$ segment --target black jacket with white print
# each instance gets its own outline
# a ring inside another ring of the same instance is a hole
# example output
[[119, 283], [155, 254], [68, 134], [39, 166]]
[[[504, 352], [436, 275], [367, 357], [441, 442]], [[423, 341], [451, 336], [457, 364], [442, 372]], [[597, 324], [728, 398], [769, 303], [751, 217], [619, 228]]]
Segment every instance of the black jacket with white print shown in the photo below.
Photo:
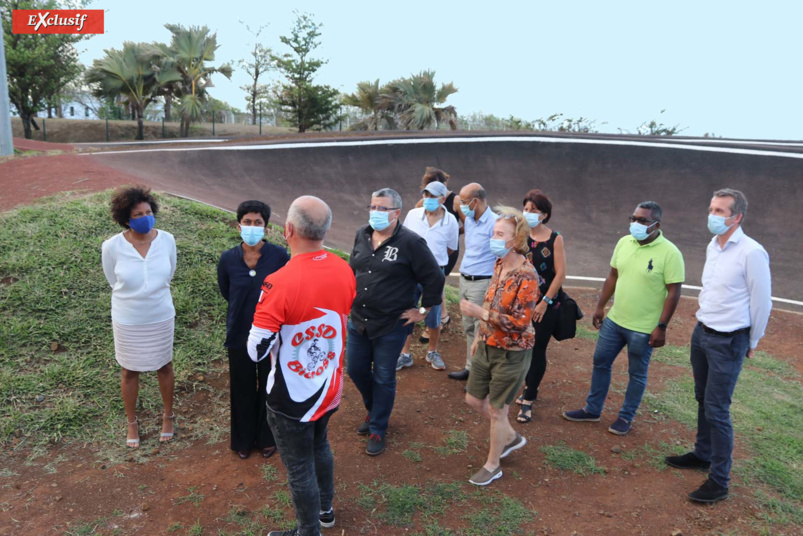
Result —
[[371, 240], [373, 229], [367, 224], [357, 231], [349, 264], [356, 275], [357, 295], [352, 306], [350, 320], [357, 330], [372, 339], [389, 333], [397, 324], [403, 312], [416, 306], [413, 301], [416, 284], [421, 284], [423, 289], [421, 306], [428, 308], [440, 304], [445, 280], [444, 274], [431, 252], [424, 238], [405, 228], [399, 223], [392, 235], [374, 251]]

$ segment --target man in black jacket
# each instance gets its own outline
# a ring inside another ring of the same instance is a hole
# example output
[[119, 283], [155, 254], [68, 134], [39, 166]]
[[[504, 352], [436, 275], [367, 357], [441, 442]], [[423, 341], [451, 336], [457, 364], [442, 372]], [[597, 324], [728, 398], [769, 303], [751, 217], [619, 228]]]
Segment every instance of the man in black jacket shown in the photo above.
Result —
[[[357, 231], [350, 262], [357, 280], [357, 296], [353, 303], [348, 327], [347, 348], [347, 372], [362, 395], [368, 415], [358, 429], [358, 434], [370, 436], [366, 451], [370, 455], [378, 455], [385, 450], [385, 434], [395, 399], [396, 383], [396, 363], [411, 325], [424, 319], [430, 308], [441, 303], [445, 278], [425, 239], [402, 226], [399, 220], [402, 204], [400, 195], [389, 187], [373, 192], [369, 212], [369, 223]], [[414, 305], [414, 294], [417, 283], [423, 286], [422, 307], [417, 310]]]

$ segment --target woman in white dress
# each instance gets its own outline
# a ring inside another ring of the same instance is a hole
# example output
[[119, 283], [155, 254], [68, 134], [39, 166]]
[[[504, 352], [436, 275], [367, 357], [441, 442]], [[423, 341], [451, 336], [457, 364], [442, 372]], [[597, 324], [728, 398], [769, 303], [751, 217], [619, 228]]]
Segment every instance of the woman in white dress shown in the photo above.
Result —
[[158, 384], [164, 406], [160, 442], [171, 441], [174, 434], [173, 400], [174, 396], [174, 375], [172, 363], [175, 312], [170, 291], [170, 284], [176, 268], [176, 249], [174, 237], [168, 232], [155, 229], [155, 216], [158, 212], [158, 204], [147, 187], [129, 187], [116, 192], [111, 201], [112, 218], [126, 230], [104, 241], [102, 248], [102, 262], [104, 273], [112, 289], [111, 312], [114, 335], [116, 360], [122, 368], [121, 386], [128, 426], [126, 447], [139, 448], [139, 423], [136, 412], [140, 372], [157, 371]]

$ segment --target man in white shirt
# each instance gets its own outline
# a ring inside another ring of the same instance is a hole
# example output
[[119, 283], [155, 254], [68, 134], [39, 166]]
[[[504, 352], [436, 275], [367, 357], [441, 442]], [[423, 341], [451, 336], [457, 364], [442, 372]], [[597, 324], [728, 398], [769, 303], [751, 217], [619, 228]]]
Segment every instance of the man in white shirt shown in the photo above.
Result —
[[691, 339], [690, 357], [695, 381], [695, 397], [698, 403], [698, 428], [694, 450], [684, 455], [666, 457], [666, 463], [676, 468], [709, 470], [709, 477], [699, 489], [688, 495], [694, 502], [712, 503], [727, 498], [733, 447], [733, 431], [730, 415], [731, 400], [745, 357], [751, 358], [764, 333], [771, 311], [771, 278], [768, 254], [760, 244], [745, 234], [741, 227], [748, 207], [744, 194], [737, 190], [723, 189], [715, 192], [709, 208], [708, 228], [715, 235], [707, 248], [697, 315], [698, 322]]
[[[429, 182], [423, 191], [423, 206], [409, 211], [403, 225], [425, 239], [429, 248], [442, 270], [448, 263], [449, 255], [458, 249], [459, 227], [456, 218], [442, 206], [448, 193], [446, 186], [439, 181]], [[432, 306], [424, 321], [430, 337], [426, 359], [435, 370], [445, 370], [445, 365], [438, 349], [440, 335], [441, 305]], [[410, 350], [413, 324], [411, 324], [409, 334], [397, 362], [397, 370], [414, 365]], [[415, 303], [417, 307], [422, 290], [420, 285], [417, 285]]]
[[[472, 303], [482, 306], [487, 289], [494, 271], [496, 256], [490, 252], [490, 240], [493, 234], [494, 224], [499, 217], [489, 208], [485, 189], [479, 183], [470, 183], [462, 188], [457, 199], [460, 205], [460, 209], [464, 216], [465, 249], [460, 268], [459, 294], [461, 299], [465, 299]], [[479, 323], [478, 319], [464, 316], [462, 322], [466, 338], [466, 364], [463, 370], [448, 373], [449, 378], [467, 381], [471, 364], [471, 349]]]

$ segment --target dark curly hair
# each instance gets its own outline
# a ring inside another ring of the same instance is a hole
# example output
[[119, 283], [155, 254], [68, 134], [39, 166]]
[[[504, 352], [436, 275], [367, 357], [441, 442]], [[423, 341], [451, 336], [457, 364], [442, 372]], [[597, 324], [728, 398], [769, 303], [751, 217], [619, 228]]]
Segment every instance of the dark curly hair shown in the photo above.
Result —
[[541, 222], [543, 223], [547, 223], [551, 217], [552, 208], [552, 204], [548, 197], [539, 189], [532, 189], [524, 197], [522, 206], [526, 206], [527, 202], [532, 202], [540, 212], [546, 216]]
[[156, 200], [152, 194], [150, 188], [143, 186], [132, 186], [134, 187], [123, 188], [115, 192], [111, 200], [110, 206], [113, 219], [121, 226], [125, 228], [129, 228], [128, 222], [133, 208], [140, 203], [145, 202], [149, 204], [154, 216], [158, 213], [159, 208]]
[[434, 182], [440, 182], [445, 184], [449, 179], [450, 175], [439, 169], [434, 167], [428, 167], [425, 169], [425, 173], [421, 180], [422, 189], [426, 187], [429, 183]]
[[271, 209], [269, 205], [263, 202], [256, 200], [249, 200], [241, 203], [240, 204], [237, 209], [237, 219], [238, 223], [242, 221], [242, 218], [249, 213], [258, 213], [262, 215], [266, 228], [269, 223], [271, 213]]

